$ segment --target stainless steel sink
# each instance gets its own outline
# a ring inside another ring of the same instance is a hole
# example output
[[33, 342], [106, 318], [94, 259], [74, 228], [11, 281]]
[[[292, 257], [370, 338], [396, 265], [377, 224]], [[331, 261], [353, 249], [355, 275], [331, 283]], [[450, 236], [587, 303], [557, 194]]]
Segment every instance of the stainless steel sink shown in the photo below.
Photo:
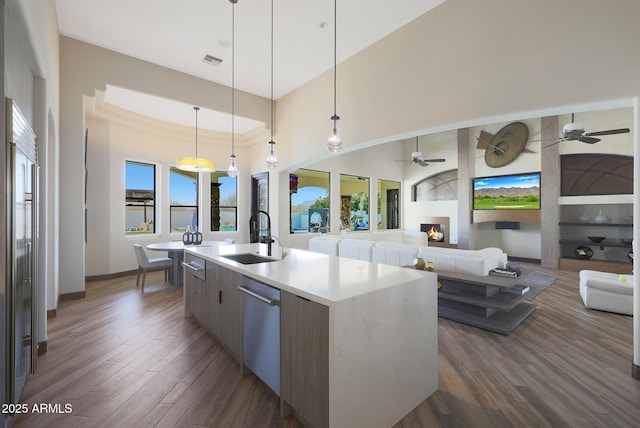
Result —
[[252, 264], [277, 261], [277, 259], [272, 258], [252, 253], [242, 253], [240, 254], [222, 255], [221, 257], [227, 258], [236, 262], [244, 264]]

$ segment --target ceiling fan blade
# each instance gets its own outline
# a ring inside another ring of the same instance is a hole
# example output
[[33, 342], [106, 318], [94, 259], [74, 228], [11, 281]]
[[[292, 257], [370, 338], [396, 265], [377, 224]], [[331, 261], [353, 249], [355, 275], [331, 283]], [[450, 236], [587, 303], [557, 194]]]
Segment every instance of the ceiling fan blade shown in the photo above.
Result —
[[420, 159], [420, 162], [444, 162], [447, 160], [445, 159], [440, 158], [438, 159]]
[[628, 133], [630, 132], [629, 128], [619, 128], [621, 129], [616, 129], [587, 133], [584, 135], [589, 136], [598, 136], [611, 135], [624, 133]]
[[583, 136], [579, 138], [578, 139], [578, 140], [584, 143], [593, 144], [598, 142], [602, 140], [601, 139], [589, 137], [587, 136]]

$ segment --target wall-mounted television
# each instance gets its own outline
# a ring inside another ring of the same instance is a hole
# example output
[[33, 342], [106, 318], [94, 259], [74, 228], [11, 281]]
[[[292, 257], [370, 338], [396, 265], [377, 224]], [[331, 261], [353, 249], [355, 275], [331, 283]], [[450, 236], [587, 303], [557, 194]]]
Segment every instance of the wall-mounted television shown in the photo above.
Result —
[[486, 177], [477, 177], [473, 179], [473, 210], [540, 210], [540, 172], [528, 173]]

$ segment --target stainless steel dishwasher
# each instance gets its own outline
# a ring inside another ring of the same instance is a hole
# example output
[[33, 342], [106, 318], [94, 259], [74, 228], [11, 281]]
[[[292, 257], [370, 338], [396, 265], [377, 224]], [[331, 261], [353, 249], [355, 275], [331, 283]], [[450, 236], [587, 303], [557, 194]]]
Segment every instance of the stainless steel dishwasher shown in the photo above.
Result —
[[243, 284], [237, 288], [243, 293], [243, 364], [255, 374], [280, 397], [280, 290], [243, 276]]

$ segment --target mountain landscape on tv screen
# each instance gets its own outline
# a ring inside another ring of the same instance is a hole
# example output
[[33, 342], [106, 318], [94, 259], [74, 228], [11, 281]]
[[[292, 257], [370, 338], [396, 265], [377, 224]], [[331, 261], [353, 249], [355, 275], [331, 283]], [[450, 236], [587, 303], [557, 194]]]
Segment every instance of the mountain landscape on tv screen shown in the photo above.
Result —
[[540, 209], [540, 203], [539, 197], [540, 191], [539, 186], [532, 186], [528, 187], [490, 187], [474, 190], [474, 209]]

